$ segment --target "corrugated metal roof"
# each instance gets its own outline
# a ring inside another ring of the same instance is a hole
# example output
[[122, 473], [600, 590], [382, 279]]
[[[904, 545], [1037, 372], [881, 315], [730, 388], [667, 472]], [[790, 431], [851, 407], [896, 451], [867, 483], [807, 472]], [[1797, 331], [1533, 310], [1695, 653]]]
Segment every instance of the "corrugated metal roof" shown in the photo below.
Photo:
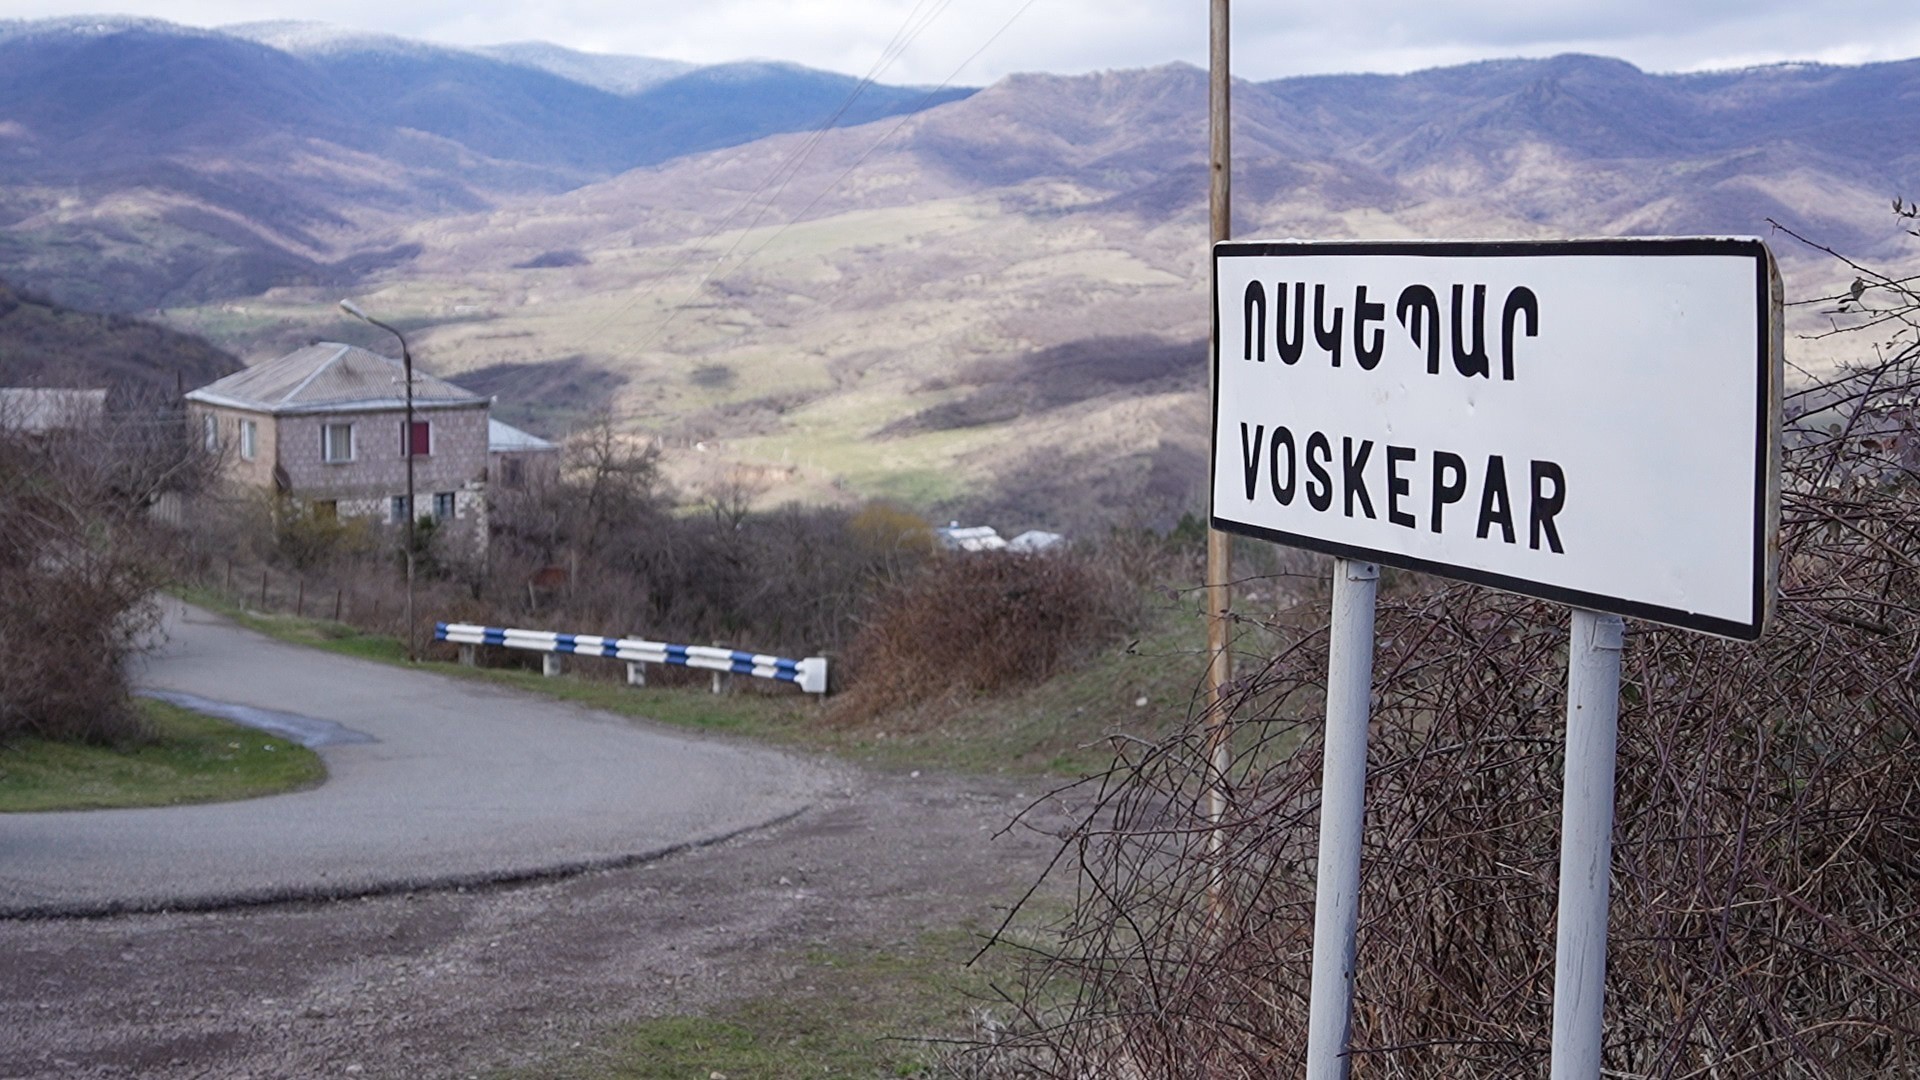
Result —
[[1002, 550], [1008, 546], [1005, 539], [999, 536], [996, 529], [990, 526], [961, 527], [956, 521], [948, 527], [934, 530], [937, 539], [946, 549], [974, 552]]
[[555, 444], [496, 420], [489, 418], [489, 453], [547, 451], [558, 449]]
[[1034, 552], [1048, 550], [1064, 542], [1064, 535], [1042, 530], [1029, 530], [1020, 534], [1007, 543], [1009, 549], [1018, 552]]
[[[187, 399], [272, 413], [338, 411], [401, 406], [405, 401], [404, 368], [401, 362], [359, 347], [322, 341], [223, 378], [187, 394]], [[420, 370], [416, 364], [413, 374], [413, 396], [416, 407], [482, 404], [488, 400]]]

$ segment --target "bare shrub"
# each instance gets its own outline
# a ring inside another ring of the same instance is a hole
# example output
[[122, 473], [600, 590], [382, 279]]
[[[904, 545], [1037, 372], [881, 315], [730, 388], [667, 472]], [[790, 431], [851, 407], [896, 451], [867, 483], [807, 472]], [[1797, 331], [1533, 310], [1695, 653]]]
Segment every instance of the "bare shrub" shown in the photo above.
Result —
[[314, 507], [288, 501], [267, 510], [274, 531], [274, 555], [296, 570], [307, 570], [335, 565], [351, 560], [362, 559], [379, 550], [379, 527], [367, 518], [341, 518], [337, 514], [320, 512]]
[[1110, 642], [1127, 628], [1135, 601], [1134, 585], [1094, 559], [1070, 552], [1023, 555], [998, 552], [937, 558], [879, 598], [847, 655], [854, 685], [835, 705], [835, 716], [845, 723], [956, 697], [1011, 688], [1041, 681], [1094, 648]]
[[118, 412], [83, 428], [27, 433], [0, 422], [0, 616], [0, 740], [26, 734], [50, 738], [104, 741], [139, 735], [141, 723], [129, 707], [124, 661], [139, 647], [155, 616], [149, 597], [161, 578], [148, 509], [160, 494], [184, 489], [210, 473], [176, 413], [164, 411]]
[[771, 511], [754, 511], [752, 484], [737, 477], [706, 490], [700, 513], [677, 514], [659, 474], [657, 449], [622, 436], [604, 418], [567, 444], [566, 463], [555, 478], [502, 498], [495, 506], [495, 534], [488, 579], [481, 592], [499, 619], [594, 632], [628, 634], [692, 643], [721, 642], [795, 654], [837, 650], [849, 641], [856, 619], [879, 587], [923, 561], [931, 547], [931, 534], [923, 520], [879, 504], [854, 512], [832, 508], [790, 506]]
[[[1633, 626], [1623, 672], [1605, 1045], [1607, 1074], [1638, 1077], [1886, 1077], [1920, 1075], [1920, 407], [1919, 301], [1908, 282], [1862, 270], [1861, 286], [1823, 302], [1840, 323], [1872, 327], [1885, 359], [1791, 395], [1786, 442], [1779, 611], [1767, 638], [1751, 646], [1653, 626]], [[1010, 1003], [1020, 1021], [992, 1052], [1028, 1063], [1031, 1076], [1242, 1077], [1297, 1076], [1305, 1053], [1327, 633], [1319, 600], [1313, 610], [1247, 627], [1267, 657], [1234, 688], [1229, 810], [1215, 844], [1205, 812], [1205, 732], [1199, 721], [1159, 745], [1131, 745], [1094, 787], [1100, 798], [1062, 854], [1079, 877], [1078, 900]], [[1355, 997], [1353, 1074], [1371, 1077], [1506, 1077], [1544, 1074], [1550, 1018], [1563, 741], [1566, 616], [1553, 606], [1469, 587], [1407, 588], [1380, 601]]]

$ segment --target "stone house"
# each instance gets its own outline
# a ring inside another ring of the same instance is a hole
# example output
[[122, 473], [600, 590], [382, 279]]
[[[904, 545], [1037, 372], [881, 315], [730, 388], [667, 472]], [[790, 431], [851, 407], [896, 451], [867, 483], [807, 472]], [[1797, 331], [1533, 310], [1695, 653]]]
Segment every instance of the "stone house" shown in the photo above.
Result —
[[561, 467], [560, 448], [555, 444], [496, 420], [490, 420], [488, 442], [488, 488], [496, 494], [520, 490], [542, 490], [558, 480]]
[[238, 486], [274, 492], [322, 516], [368, 518], [400, 528], [407, 521], [407, 443], [413, 446], [417, 513], [434, 518], [447, 551], [483, 556], [486, 551], [490, 400], [418, 370], [413, 372], [414, 429], [406, 436], [404, 368], [399, 361], [353, 346], [323, 341], [225, 377], [186, 395], [193, 423], [209, 449], [222, 452], [227, 477]]

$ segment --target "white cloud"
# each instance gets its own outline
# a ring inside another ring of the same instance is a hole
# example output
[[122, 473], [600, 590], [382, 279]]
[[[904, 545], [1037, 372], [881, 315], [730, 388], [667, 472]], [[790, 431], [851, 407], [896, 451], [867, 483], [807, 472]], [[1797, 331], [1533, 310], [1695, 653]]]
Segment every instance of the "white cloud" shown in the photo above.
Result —
[[[396, 5], [389, 0], [338, 0], [324, 7], [278, 0], [121, 0], [125, 11], [200, 26], [272, 18], [320, 18], [339, 25], [459, 45], [543, 39], [576, 48], [710, 62], [758, 56], [864, 75], [896, 44], [898, 54], [881, 76], [887, 82], [934, 83], [950, 78], [981, 47], [991, 43], [955, 80], [976, 85], [1015, 71], [1075, 72], [1206, 60], [1206, 4], [1201, 0], [709, 0], [696, 4], [602, 0], [551, 0], [539, 5], [482, 0], [427, 0]], [[1266, 0], [1240, 3], [1234, 10], [1234, 70], [1241, 77], [1260, 79], [1330, 71], [1396, 71], [1496, 57], [1580, 51], [1619, 56], [1650, 70], [1691, 70], [1791, 59], [1855, 62], [1920, 55], [1920, 4], [1905, 0], [1611, 0], [1441, 0], [1420, 5], [1399, 0]], [[98, 11], [99, 0], [0, 0], [8, 17], [27, 18]]]

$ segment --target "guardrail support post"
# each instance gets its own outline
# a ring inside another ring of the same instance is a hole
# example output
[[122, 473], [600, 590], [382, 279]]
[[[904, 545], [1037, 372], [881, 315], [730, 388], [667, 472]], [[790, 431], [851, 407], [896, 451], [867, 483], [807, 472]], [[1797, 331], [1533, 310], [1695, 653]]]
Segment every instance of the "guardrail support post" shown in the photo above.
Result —
[[477, 667], [476, 646], [469, 644], [460, 644], [459, 649], [459, 665], [467, 667]]
[[548, 677], [554, 677], [560, 675], [563, 670], [562, 654], [550, 652], [543, 654], [543, 674]]
[[644, 687], [646, 684], [645, 663], [637, 661], [627, 661], [627, 685]]

